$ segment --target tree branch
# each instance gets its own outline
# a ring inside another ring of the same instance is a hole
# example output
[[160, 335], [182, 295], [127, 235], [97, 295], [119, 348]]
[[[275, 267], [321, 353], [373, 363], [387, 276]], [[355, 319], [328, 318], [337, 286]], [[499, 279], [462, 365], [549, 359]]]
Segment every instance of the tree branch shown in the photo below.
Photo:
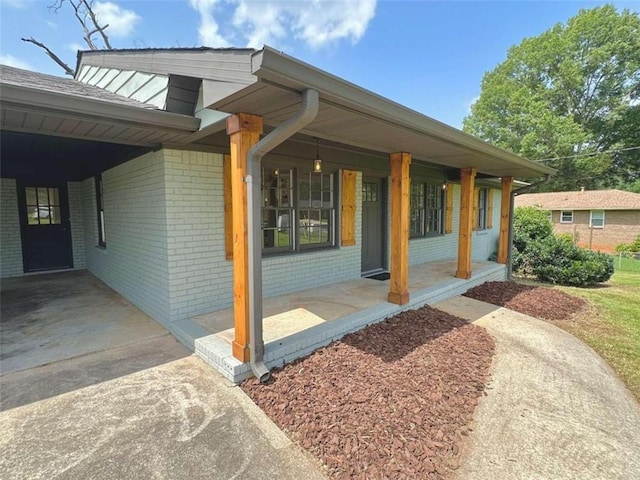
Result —
[[75, 76], [75, 71], [70, 67], [53, 52], [44, 44], [31, 37], [32, 38], [21, 38], [22, 41], [33, 44], [43, 49], [50, 58], [62, 68], [64, 69], [66, 74], [71, 76]]
[[108, 26], [108, 24], [104, 26], [100, 26], [97, 18], [92, 8], [93, 0], [88, 1], [86, 0], [80, 0], [82, 4], [84, 4], [86, 8], [86, 12], [91, 20], [96, 30], [92, 33], [99, 32], [102, 37], [103, 41], [105, 45], [106, 49], [113, 50], [108, 37], [104, 31]]

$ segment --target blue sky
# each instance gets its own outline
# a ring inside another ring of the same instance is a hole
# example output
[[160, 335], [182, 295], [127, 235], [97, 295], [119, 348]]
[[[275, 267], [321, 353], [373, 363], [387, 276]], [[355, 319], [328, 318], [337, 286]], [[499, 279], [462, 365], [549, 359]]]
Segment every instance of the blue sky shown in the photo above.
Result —
[[[564, 22], [583, 8], [590, 8], [607, 3], [595, 1], [536, 2], [532, 1], [456, 1], [348, 0], [338, 1], [316, 0], [190, 0], [104, 1], [94, 0], [101, 19], [105, 19], [112, 44], [115, 48], [218, 46], [259, 47], [265, 43], [327, 71], [455, 127], [460, 127], [472, 101], [479, 95], [482, 75], [504, 60], [508, 48], [527, 37], [536, 36], [559, 22]], [[0, 0], [0, 62], [62, 76], [62, 71], [38, 48], [20, 41], [20, 37], [34, 37], [46, 44], [73, 67], [76, 48], [87, 48], [82, 42], [81, 30], [68, 6], [55, 13], [46, 7], [55, 0]], [[640, 11], [640, 0], [613, 2], [617, 7]]]

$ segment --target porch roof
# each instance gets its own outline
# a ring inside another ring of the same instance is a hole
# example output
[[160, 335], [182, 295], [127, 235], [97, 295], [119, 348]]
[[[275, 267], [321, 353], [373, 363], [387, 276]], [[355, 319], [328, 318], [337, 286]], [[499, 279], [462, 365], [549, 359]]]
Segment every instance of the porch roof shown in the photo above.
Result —
[[[300, 107], [300, 93], [309, 87], [320, 94], [320, 108], [316, 119], [300, 132], [319, 138], [373, 151], [386, 153], [408, 151], [416, 159], [455, 168], [475, 167], [479, 173], [496, 177], [508, 176], [533, 177], [555, 173], [552, 168], [529, 161], [364, 89], [271, 48], [266, 47], [251, 55], [251, 71], [255, 78], [254, 82], [241, 88], [231, 95], [217, 95], [212, 91], [204, 91], [203, 95], [208, 101], [208, 108], [230, 113], [245, 112], [262, 116], [266, 125], [276, 126], [297, 112]], [[216, 86], [205, 82], [204, 88]]]

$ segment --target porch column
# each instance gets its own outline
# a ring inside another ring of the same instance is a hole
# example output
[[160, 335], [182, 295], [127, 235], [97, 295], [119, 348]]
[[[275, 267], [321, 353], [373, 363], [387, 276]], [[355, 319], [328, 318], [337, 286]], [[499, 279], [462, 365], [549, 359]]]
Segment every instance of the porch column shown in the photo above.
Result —
[[473, 212], [476, 169], [472, 168], [461, 169], [461, 189], [460, 212], [459, 234], [458, 245], [458, 265], [455, 277], [465, 279], [470, 278], [472, 273], [471, 266], [472, 244], [472, 235], [474, 223]]
[[235, 337], [232, 343], [232, 351], [235, 358], [243, 362], [249, 361], [249, 319], [248, 272], [247, 202], [247, 187], [245, 181], [245, 177], [247, 173], [247, 156], [251, 147], [257, 143], [263, 128], [263, 122], [261, 117], [244, 113], [238, 113], [227, 118], [227, 133], [230, 137], [232, 208], [233, 256], [234, 316], [234, 325]]
[[501, 181], [502, 185], [501, 202], [501, 213], [500, 224], [499, 241], [497, 262], [505, 265], [508, 261], [509, 235], [510, 217], [510, 206], [513, 177], [502, 177]]
[[390, 153], [391, 187], [391, 209], [390, 244], [391, 248], [390, 269], [390, 289], [387, 301], [400, 305], [406, 304], [409, 300], [408, 281], [409, 227], [409, 190], [410, 186], [409, 171], [411, 160], [411, 154], [406, 152]]

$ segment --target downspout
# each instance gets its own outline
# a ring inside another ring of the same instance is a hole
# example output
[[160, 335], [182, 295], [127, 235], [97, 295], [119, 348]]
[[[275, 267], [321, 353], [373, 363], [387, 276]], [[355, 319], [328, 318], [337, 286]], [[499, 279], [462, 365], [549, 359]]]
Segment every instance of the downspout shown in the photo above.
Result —
[[520, 194], [529, 192], [533, 188], [550, 181], [551, 175], [547, 174], [543, 180], [534, 183], [512, 191], [510, 195], [509, 218], [508, 243], [507, 277], [507, 280], [512, 281], [512, 269], [513, 271], [512, 262], [513, 238], [513, 228], [515, 195], [516, 196]]
[[317, 90], [307, 89], [302, 92], [302, 105], [300, 111], [294, 116], [286, 120], [252, 147], [248, 152], [246, 181], [248, 194], [247, 214], [248, 218], [247, 232], [248, 238], [248, 292], [250, 301], [249, 318], [249, 334], [250, 364], [252, 372], [260, 382], [266, 382], [270, 377], [270, 372], [264, 363], [263, 316], [262, 270], [262, 244], [261, 240], [262, 220], [261, 210], [262, 206], [261, 195], [261, 163], [263, 156], [299, 131], [315, 119], [319, 105], [319, 96]]

